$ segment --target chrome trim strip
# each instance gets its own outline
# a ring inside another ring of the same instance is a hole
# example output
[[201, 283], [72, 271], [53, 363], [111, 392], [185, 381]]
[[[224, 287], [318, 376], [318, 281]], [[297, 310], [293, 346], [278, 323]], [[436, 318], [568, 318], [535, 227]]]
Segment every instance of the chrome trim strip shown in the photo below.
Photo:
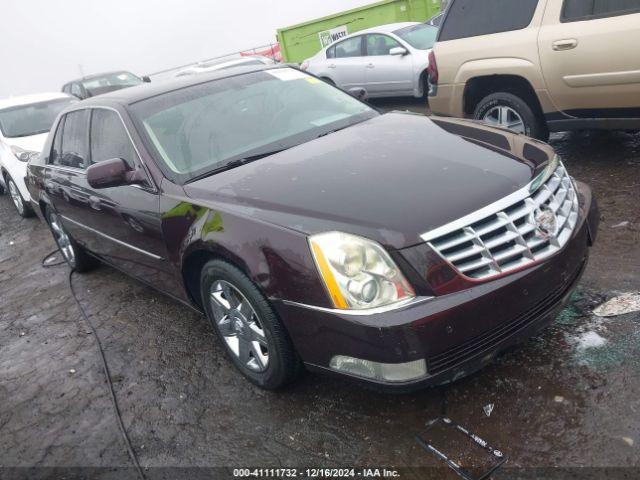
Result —
[[46, 165], [42, 165], [42, 167], [54, 170], [60, 170], [58, 171], [68, 172], [76, 174], [83, 176], [86, 176], [86, 171], [87, 170], [70, 167], [66, 167], [49, 164], [44, 164]]
[[[489, 205], [440, 227], [434, 229], [420, 235], [420, 237], [423, 241], [428, 242], [454, 231], [468, 226], [487, 217], [495, 214], [531, 196], [535, 191], [531, 190], [532, 186], [541, 180], [536, 178], [522, 188], [503, 198]], [[545, 171], [545, 177], [548, 179], [555, 170], [555, 168], [549, 173]], [[556, 164], [556, 158], [548, 163], [551, 166]]]
[[163, 258], [154, 254], [114, 238], [110, 236], [92, 228], [82, 224], [63, 215], [59, 215], [65, 220], [78, 226], [94, 233], [115, 243], [133, 250], [137, 252], [148, 256], [156, 260], [163, 260]]
[[287, 300], [281, 300], [284, 304], [327, 313], [352, 316], [367, 316], [396, 311], [400, 311], [424, 303], [433, 299], [435, 297], [415, 297], [411, 299], [380, 307], [362, 310], [351, 310], [335, 309], [305, 304]]

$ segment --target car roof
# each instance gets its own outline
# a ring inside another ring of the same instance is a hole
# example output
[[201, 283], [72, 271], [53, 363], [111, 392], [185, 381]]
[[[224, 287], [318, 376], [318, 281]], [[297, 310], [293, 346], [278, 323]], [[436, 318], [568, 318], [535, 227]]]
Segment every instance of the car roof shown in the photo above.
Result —
[[209, 72], [203, 72], [196, 75], [184, 76], [156, 82], [147, 83], [99, 95], [79, 102], [76, 106], [97, 106], [115, 104], [124, 106], [133, 104], [143, 100], [181, 89], [213, 81], [252, 73], [267, 70], [283, 68], [297, 68], [297, 65], [287, 64], [280, 64], [276, 65], [260, 65], [240, 66], [234, 69], [222, 70], [217, 70]]
[[47, 93], [33, 94], [0, 99], [0, 109], [23, 105], [28, 105], [30, 104], [44, 102], [52, 100], [68, 98], [76, 98], [65, 93], [57, 92], [53, 93]]
[[229, 66], [240, 65], [251, 62], [255, 62], [256, 60], [263, 61], [265, 57], [261, 56], [244, 56], [242, 57], [220, 60], [216, 60], [209, 62], [204, 62], [200, 64], [196, 64], [182, 70], [179, 73], [189, 72], [200, 73], [208, 71], [227, 67]]
[[125, 70], [115, 70], [117, 71], [112, 71], [95, 74], [89, 75], [66, 82], [65, 85], [76, 82], [80, 82], [97, 78], [118, 74], [126, 73], [137, 76], [137, 75]]

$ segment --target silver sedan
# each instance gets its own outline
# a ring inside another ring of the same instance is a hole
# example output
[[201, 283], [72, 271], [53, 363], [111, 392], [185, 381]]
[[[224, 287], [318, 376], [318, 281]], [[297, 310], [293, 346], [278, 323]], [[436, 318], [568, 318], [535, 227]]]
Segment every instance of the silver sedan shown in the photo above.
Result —
[[361, 31], [340, 39], [322, 50], [318, 54], [302, 63], [301, 68], [347, 91], [364, 88], [370, 98], [383, 97], [408, 96], [423, 97], [427, 91], [427, 79], [426, 70], [429, 62], [428, 55], [436, 39], [438, 29], [433, 26], [415, 22], [408, 22], [385, 25]]

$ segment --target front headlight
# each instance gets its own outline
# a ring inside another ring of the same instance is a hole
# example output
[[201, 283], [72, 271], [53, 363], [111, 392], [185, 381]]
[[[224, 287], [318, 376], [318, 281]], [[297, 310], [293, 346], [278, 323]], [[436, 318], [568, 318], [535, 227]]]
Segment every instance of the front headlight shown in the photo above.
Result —
[[39, 152], [29, 151], [17, 146], [11, 146], [11, 150], [14, 155], [18, 160], [23, 162], [27, 162], [33, 158], [37, 157], [39, 154]]
[[330, 232], [312, 236], [309, 240], [315, 262], [335, 307], [339, 309], [350, 309], [359, 310], [380, 307], [415, 297], [414, 291], [383, 247], [373, 241], [353, 235], [339, 232]]

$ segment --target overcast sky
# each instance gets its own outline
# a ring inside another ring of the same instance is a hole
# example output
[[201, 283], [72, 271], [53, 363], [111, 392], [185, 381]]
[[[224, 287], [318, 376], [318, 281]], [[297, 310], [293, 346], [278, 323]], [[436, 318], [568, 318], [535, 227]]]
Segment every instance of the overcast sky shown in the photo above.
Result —
[[370, 3], [375, 0], [1, 0], [0, 12], [2, 19], [0, 55], [0, 97], [48, 91], [59, 91], [65, 82], [80, 76], [80, 64], [85, 75], [105, 71], [123, 69], [142, 75], [274, 41], [276, 29]]

